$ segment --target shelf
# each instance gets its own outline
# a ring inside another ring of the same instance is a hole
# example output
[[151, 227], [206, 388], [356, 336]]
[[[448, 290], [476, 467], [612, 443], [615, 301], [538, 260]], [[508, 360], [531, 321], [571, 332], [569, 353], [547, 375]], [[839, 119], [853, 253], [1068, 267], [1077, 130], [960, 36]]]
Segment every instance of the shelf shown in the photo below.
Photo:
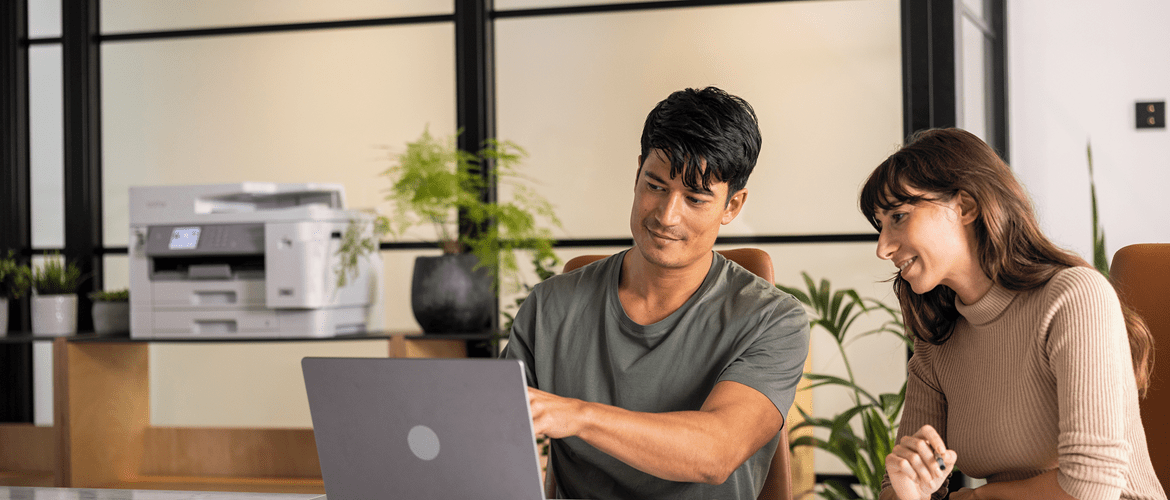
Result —
[[176, 476], [140, 476], [132, 481], [121, 481], [100, 485], [101, 488], [146, 490], [209, 491], [265, 493], [325, 494], [322, 478], [271, 478], [195, 476], [190, 477]]
[[375, 331], [345, 334], [323, 337], [249, 337], [245, 336], [231, 337], [160, 337], [156, 338], [132, 337], [126, 332], [101, 334], [90, 332], [82, 332], [70, 335], [34, 335], [28, 332], [9, 332], [5, 335], [0, 335], [0, 344], [15, 344], [37, 342], [52, 342], [58, 339], [64, 339], [70, 342], [135, 342], [158, 343], [220, 343], [243, 342], [294, 342], [376, 340], [388, 340], [398, 337], [404, 337], [409, 340], [438, 341], [456, 340], [463, 341], [488, 341], [497, 336], [491, 332], [471, 333], [423, 333], [416, 330], [409, 331]]
[[[38, 337], [27, 335], [9, 340], [16, 342], [52, 341], [53, 359], [54, 427], [40, 427], [30, 424], [0, 424], [0, 485], [133, 489], [186, 490], [323, 494], [312, 429], [266, 429], [155, 427], [149, 424], [149, 371], [151, 342], [189, 342], [193, 339], [139, 339], [90, 333], [72, 336]], [[284, 341], [382, 340], [388, 357], [466, 357], [468, 340], [486, 340], [491, 335], [424, 335], [414, 332], [380, 332], [321, 339], [247, 339]], [[236, 339], [196, 339], [201, 342], [233, 343]]]
[[55, 484], [53, 472], [26, 472], [0, 471], [0, 486], [39, 487], [53, 487]]

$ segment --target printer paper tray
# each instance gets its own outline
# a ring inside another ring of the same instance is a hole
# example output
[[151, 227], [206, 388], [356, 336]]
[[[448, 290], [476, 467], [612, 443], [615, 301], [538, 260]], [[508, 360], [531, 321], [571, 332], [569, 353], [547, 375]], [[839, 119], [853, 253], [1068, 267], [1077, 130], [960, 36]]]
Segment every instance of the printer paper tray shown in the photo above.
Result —
[[144, 336], [157, 337], [198, 337], [221, 338], [244, 337], [275, 337], [280, 338], [329, 337], [339, 334], [366, 331], [367, 306], [347, 307], [300, 310], [242, 309], [198, 310], [154, 310], [153, 315], [153, 333]]
[[266, 290], [264, 280], [190, 280], [188, 281], [158, 281], [151, 284], [153, 293], [151, 300], [155, 307], [180, 308], [197, 308], [219, 309], [235, 306], [256, 306], [263, 308], [266, 302]]

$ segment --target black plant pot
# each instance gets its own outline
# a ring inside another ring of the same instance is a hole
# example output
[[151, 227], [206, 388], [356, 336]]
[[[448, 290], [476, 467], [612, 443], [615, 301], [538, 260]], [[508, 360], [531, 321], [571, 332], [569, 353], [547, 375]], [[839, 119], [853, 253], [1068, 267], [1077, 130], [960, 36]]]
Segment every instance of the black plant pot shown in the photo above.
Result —
[[412, 279], [412, 309], [416, 320], [426, 333], [481, 333], [490, 329], [494, 305], [496, 299], [492, 285], [492, 278], [485, 269], [472, 270], [478, 262], [477, 256], [467, 253], [434, 257], [421, 256], [416, 258]]

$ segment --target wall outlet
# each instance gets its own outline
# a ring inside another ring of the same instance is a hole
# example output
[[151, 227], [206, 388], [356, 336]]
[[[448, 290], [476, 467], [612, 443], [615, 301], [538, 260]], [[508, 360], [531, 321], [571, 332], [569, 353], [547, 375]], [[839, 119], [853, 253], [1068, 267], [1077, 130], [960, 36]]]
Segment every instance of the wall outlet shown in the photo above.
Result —
[[1166, 128], [1165, 115], [1165, 101], [1159, 101], [1157, 102], [1137, 102], [1135, 110], [1136, 122], [1136, 128], [1140, 129], [1147, 128]]

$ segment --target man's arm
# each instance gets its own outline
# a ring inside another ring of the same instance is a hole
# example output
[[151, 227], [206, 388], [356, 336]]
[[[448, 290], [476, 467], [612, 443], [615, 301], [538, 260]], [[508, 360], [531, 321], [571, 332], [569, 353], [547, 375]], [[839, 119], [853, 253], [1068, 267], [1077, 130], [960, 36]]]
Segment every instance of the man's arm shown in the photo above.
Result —
[[536, 434], [556, 438], [576, 436], [598, 449], [643, 472], [671, 481], [721, 484], [744, 462], [777, 434], [782, 427], [784, 417], [768, 397], [751, 387], [732, 381], [723, 381], [716, 384], [700, 410], [662, 413], [642, 413], [602, 404], [561, 397], [535, 389], [529, 388], [529, 398]]

